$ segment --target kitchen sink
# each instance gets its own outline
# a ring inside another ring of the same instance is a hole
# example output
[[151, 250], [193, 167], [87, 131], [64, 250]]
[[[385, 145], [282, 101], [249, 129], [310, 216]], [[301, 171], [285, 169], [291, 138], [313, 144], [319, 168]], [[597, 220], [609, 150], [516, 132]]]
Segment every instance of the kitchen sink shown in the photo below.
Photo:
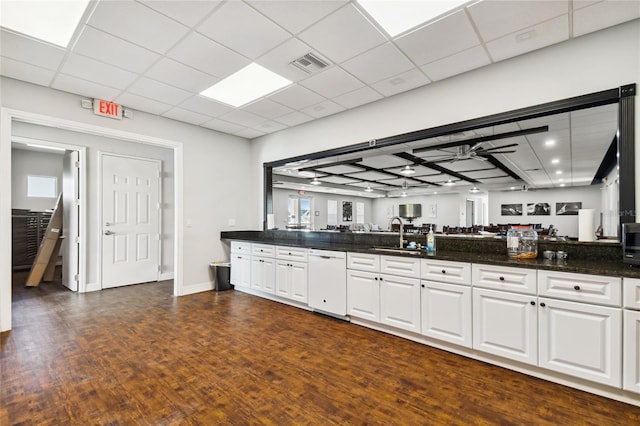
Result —
[[416, 255], [420, 255], [420, 251], [416, 249], [395, 248], [379, 247], [372, 247], [372, 250], [377, 251], [393, 253], [407, 254]]

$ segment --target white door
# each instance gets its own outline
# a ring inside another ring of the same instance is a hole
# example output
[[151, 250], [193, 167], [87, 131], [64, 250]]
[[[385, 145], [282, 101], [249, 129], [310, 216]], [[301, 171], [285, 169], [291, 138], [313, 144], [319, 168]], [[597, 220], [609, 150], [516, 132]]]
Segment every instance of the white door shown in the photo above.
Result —
[[159, 268], [159, 230], [160, 220], [159, 197], [160, 181], [159, 183], [160, 161], [128, 158], [104, 154], [102, 158], [102, 221], [102, 288], [107, 288], [158, 280]]
[[79, 151], [66, 151], [63, 160], [62, 192], [63, 212], [63, 236], [62, 253], [63, 257], [62, 272], [62, 284], [66, 287], [73, 291], [78, 291], [79, 267], [79, 211], [80, 207], [79, 202]]

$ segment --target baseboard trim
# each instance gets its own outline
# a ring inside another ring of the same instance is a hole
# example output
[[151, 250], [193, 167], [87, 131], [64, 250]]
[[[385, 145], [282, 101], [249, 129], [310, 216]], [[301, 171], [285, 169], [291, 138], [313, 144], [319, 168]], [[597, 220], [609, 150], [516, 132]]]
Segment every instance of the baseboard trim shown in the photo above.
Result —
[[214, 282], [210, 281], [203, 282], [194, 284], [184, 285], [183, 290], [181, 296], [207, 291], [210, 291], [214, 289]]
[[158, 279], [159, 281], [172, 280], [174, 279], [174, 273], [172, 272], [169, 272], [165, 273], [160, 273]]
[[84, 292], [89, 292], [98, 291], [102, 289], [98, 283], [88, 283], [87, 282], [86, 287]]

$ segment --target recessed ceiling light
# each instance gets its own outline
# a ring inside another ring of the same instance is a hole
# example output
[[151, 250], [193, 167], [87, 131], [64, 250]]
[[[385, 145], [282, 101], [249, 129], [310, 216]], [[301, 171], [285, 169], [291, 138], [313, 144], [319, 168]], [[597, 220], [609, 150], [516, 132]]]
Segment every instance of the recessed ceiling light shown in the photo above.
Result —
[[559, 164], [560, 160], [557, 158], [555, 158], [551, 160], [551, 164]]
[[563, 172], [562, 170], [558, 170], [554, 173], [557, 175], [561, 175]]
[[555, 146], [556, 142], [556, 141], [552, 139], [548, 139], [550, 140], [545, 141], [544, 145], [548, 147]]
[[563, 179], [561, 178], [557, 180], [560, 182], [563, 182]]
[[251, 63], [235, 73], [217, 83], [200, 93], [201, 95], [235, 107], [239, 107], [259, 98], [269, 94], [292, 83], [291, 81], [255, 63]]
[[436, 191], [434, 191], [433, 194], [436, 195], [439, 193]]
[[509, 190], [514, 190], [517, 188], [513, 186], [509, 188], [511, 189]]
[[311, 183], [313, 185], [320, 185], [322, 182], [317, 179], [319, 178], [315, 177], [311, 180], [310, 184]]
[[47, 42], [63, 47], [67, 47], [90, 0], [75, 0], [73, 1], [2, 1], [2, 12], [0, 16], [0, 26], [4, 27]]
[[565, 187], [565, 183], [563, 183], [558, 186], [562, 187]]
[[358, 2], [372, 18], [378, 22], [388, 34], [392, 37], [448, 12], [467, 2], [467, 0], [414, 1], [391, 1], [369, 0], [358, 0]]

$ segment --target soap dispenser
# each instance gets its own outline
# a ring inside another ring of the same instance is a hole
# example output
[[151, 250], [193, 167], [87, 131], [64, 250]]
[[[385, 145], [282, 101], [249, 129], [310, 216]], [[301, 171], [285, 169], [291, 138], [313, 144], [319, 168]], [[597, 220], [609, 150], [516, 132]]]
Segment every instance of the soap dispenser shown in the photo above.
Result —
[[426, 248], [427, 252], [432, 253], [434, 253], [436, 249], [436, 241], [435, 234], [433, 231], [433, 225], [430, 225], [430, 227], [429, 231], [427, 235], [427, 241]]

